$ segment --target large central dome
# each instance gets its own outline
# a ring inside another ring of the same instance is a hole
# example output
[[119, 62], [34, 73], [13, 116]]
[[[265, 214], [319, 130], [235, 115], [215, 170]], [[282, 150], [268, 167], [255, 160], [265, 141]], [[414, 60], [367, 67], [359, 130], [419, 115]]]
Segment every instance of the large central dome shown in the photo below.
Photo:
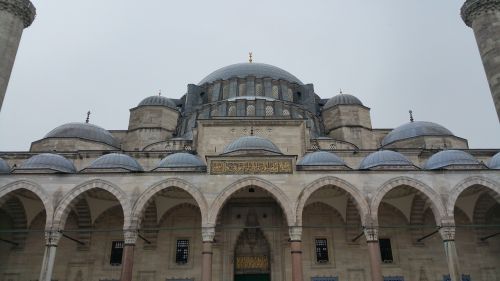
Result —
[[243, 78], [250, 76], [254, 76], [257, 78], [271, 78], [277, 80], [284, 80], [301, 85], [303, 84], [299, 79], [290, 73], [278, 67], [266, 64], [260, 63], [238, 63], [221, 68], [213, 72], [206, 77], [200, 81], [199, 86], [207, 83], [211, 83], [217, 80], [227, 80], [234, 77]]

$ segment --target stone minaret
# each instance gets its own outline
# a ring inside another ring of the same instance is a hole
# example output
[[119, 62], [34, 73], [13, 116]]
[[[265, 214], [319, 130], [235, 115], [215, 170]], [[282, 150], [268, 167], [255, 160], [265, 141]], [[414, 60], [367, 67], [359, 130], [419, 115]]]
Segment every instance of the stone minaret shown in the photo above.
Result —
[[36, 10], [32, 3], [28, 0], [0, 0], [0, 111], [2, 106], [7, 87], [10, 77], [17, 51], [24, 28], [30, 26], [34, 19], [36, 14]]
[[499, 120], [500, 120], [500, 0], [467, 0], [463, 6], [461, 12], [462, 17], [467, 26], [471, 27], [475, 34], [476, 39], [491, 91]]

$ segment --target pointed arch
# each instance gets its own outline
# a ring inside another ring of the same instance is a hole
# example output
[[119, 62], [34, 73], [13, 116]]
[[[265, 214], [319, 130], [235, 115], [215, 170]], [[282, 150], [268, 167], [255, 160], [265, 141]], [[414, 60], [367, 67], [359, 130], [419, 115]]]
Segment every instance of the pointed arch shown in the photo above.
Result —
[[146, 189], [140, 196], [134, 205], [133, 213], [132, 217], [134, 225], [139, 226], [148, 203], [159, 191], [172, 187], [180, 188], [190, 194], [197, 203], [201, 213], [202, 217], [202, 222], [206, 221], [206, 217], [208, 210], [208, 206], [204, 197], [199, 188], [188, 182], [184, 180], [177, 178], [171, 178], [155, 184]]
[[39, 185], [33, 182], [26, 180], [20, 180], [8, 184], [1, 188], [0, 189], [0, 205], [2, 205], [7, 198], [6, 195], [12, 192], [17, 190], [24, 189], [29, 191], [35, 194], [41, 201], [44, 207], [46, 213], [46, 217], [45, 228], [51, 228], [54, 211], [53, 201], [46, 191]]
[[492, 180], [483, 177], [475, 176], [466, 179], [462, 181], [458, 184], [452, 189], [448, 198], [447, 205], [447, 211], [450, 216], [453, 216], [453, 212], [458, 198], [463, 191], [472, 186], [479, 185], [488, 188], [489, 193], [496, 201], [500, 203], [500, 184]]
[[339, 188], [345, 191], [353, 199], [358, 210], [360, 215], [362, 224], [364, 225], [369, 214], [370, 210], [368, 203], [358, 188], [351, 184], [346, 181], [336, 177], [330, 176], [322, 178], [316, 180], [304, 188], [299, 197], [296, 207], [296, 219], [297, 225], [302, 225], [302, 216], [305, 205], [307, 201], [314, 192], [326, 186], [334, 186]]
[[392, 190], [398, 187], [403, 186], [408, 186], [415, 189], [424, 195], [426, 201], [429, 202], [437, 223], [440, 223], [443, 219], [447, 217], [447, 213], [444, 204], [441, 199], [440, 194], [433, 189], [429, 186], [422, 182], [408, 177], [399, 177], [390, 180], [381, 185], [376, 192], [374, 196], [371, 200], [371, 204], [370, 206], [372, 219], [376, 222], [378, 222], [378, 213], [379, 207], [384, 197]]
[[206, 225], [212, 226], [216, 224], [217, 217], [224, 205], [235, 192], [243, 188], [250, 186], [254, 186], [259, 187], [269, 192], [281, 207], [289, 226], [295, 225], [294, 212], [290, 201], [286, 194], [278, 187], [270, 182], [260, 178], [254, 177], [246, 177], [235, 182], [224, 188], [218, 195], [212, 204], [209, 210]]
[[58, 229], [64, 229], [65, 224], [72, 205], [78, 203], [73, 200], [85, 192], [94, 189], [100, 189], [108, 192], [112, 194], [119, 202], [123, 212], [124, 220], [124, 228], [126, 229], [130, 227], [131, 206], [127, 195], [124, 191], [115, 185], [107, 181], [97, 179], [92, 180], [88, 181], [81, 184], [72, 189], [66, 194], [58, 205], [54, 214], [54, 226]]

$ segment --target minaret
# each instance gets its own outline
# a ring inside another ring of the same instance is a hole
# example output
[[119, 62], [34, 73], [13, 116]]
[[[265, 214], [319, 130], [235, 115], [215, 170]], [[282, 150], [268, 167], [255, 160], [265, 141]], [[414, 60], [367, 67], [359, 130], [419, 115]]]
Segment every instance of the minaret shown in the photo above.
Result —
[[28, 0], [0, 0], [0, 111], [1, 109], [13, 66], [23, 30], [31, 25], [36, 15], [36, 10], [32, 3]]
[[471, 27], [474, 32], [491, 91], [499, 120], [500, 120], [500, 0], [467, 0], [461, 10], [462, 17], [467, 26]]

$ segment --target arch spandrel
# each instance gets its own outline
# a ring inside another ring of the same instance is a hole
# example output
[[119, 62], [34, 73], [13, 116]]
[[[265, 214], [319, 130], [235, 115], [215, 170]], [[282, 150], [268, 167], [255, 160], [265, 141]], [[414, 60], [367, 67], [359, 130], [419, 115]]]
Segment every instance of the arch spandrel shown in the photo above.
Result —
[[270, 193], [280, 206], [286, 218], [288, 225], [291, 226], [295, 225], [295, 213], [291, 203], [287, 195], [278, 187], [270, 182], [260, 178], [254, 177], [247, 177], [237, 181], [224, 188], [217, 196], [211, 205], [208, 212], [207, 223], [204, 225], [214, 226], [216, 223], [217, 217], [224, 205], [231, 197], [234, 193], [246, 187], [253, 186], [261, 188]]
[[183, 190], [190, 194], [197, 203], [201, 213], [202, 219], [202, 224], [207, 220], [208, 206], [205, 199], [199, 188], [188, 182], [184, 180], [176, 178], [171, 178], [154, 184], [145, 190], [140, 196], [135, 203], [132, 214], [132, 223], [137, 226], [139, 226], [141, 222], [143, 215], [149, 201], [159, 192], [170, 187], [175, 187]]
[[49, 228], [52, 224], [54, 212], [54, 206], [53, 201], [46, 191], [39, 185], [33, 182], [26, 180], [20, 180], [8, 184], [0, 188], [0, 205], [5, 200], [7, 195], [17, 190], [24, 189], [30, 191], [36, 195], [41, 201], [44, 207], [46, 214], [46, 228]]
[[131, 215], [132, 211], [130, 202], [128, 197], [126, 193], [121, 189], [112, 183], [102, 180], [98, 179], [94, 179], [83, 183], [71, 189], [63, 198], [59, 203], [55, 211], [54, 216], [54, 226], [59, 229], [64, 229], [65, 224], [73, 203], [74, 199], [87, 191], [94, 189], [98, 189], [106, 191], [112, 194], [117, 200], [122, 208], [123, 213], [124, 217], [124, 229], [130, 228], [131, 222]]
[[322, 188], [328, 186], [334, 186], [340, 188], [352, 197], [359, 212], [361, 219], [362, 224], [365, 225], [367, 218], [370, 213], [370, 208], [368, 203], [362, 194], [360, 190], [353, 185], [342, 179], [330, 176], [318, 179], [313, 182], [305, 187], [300, 194], [298, 200], [296, 207], [296, 219], [297, 225], [302, 225], [302, 217], [306, 202], [310, 198], [313, 193]]
[[382, 201], [387, 194], [395, 188], [403, 186], [407, 186], [415, 189], [423, 194], [424, 198], [430, 202], [431, 208], [435, 217], [436, 223], [440, 223], [444, 219], [449, 217], [446, 211], [445, 206], [441, 198], [440, 194], [428, 185], [418, 180], [407, 177], [399, 177], [390, 180], [381, 185], [376, 191], [374, 196], [371, 200], [370, 208], [371, 216], [374, 222], [378, 222], [378, 213], [379, 207]]
[[453, 216], [455, 206], [459, 196], [468, 188], [474, 186], [482, 186], [488, 189], [490, 194], [496, 201], [500, 203], [500, 184], [492, 180], [482, 177], [475, 176], [466, 179], [457, 184], [451, 191], [448, 197], [446, 208], [449, 216]]

